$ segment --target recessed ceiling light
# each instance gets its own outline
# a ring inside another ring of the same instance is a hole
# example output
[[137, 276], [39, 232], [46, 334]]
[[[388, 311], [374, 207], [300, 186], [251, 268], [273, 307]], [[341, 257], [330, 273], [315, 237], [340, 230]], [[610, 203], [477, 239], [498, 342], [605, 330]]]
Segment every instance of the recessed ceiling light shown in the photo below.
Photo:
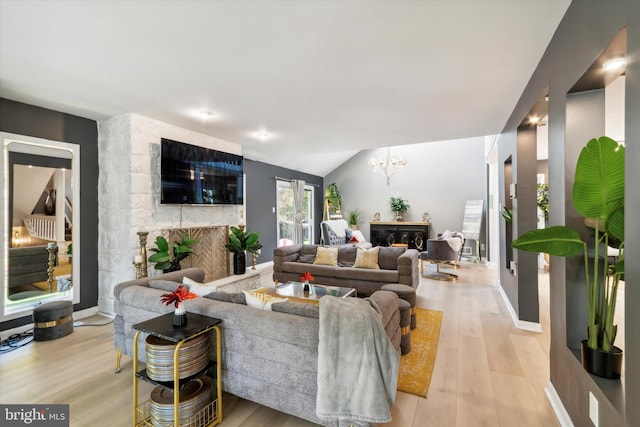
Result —
[[540, 120], [541, 119], [537, 116], [532, 116], [532, 118], [531, 116], [529, 120], [530, 122], [530, 123], [534, 124], [539, 122]]
[[265, 130], [260, 130], [262, 131], [255, 132], [253, 135], [253, 136], [262, 141], [264, 141], [272, 136]]
[[623, 57], [617, 57], [619, 58], [614, 58], [603, 63], [602, 67], [606, 70], [614, 70], [622, 68], [626, 65], [626, 59]]
[[214, 113], [210, 111], [204, 110], [198, 112], [198, 115], [202, 120], [207, 121], [205, 120], [210, 120], [214, 117]]

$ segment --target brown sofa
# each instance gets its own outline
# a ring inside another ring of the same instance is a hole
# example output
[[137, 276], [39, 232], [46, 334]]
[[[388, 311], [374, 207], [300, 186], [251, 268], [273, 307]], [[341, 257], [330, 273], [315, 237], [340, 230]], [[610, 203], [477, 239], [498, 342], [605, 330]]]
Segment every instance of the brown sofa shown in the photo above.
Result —
[[321, 284], [356, 288], [358, 297], [369, 296], [386, 284], [397, 283], [411, 286], [417, 288], [419, 281], [419, 255], [416, 250], [399, 247], [380, 247], [378, 262], [380, 269], [353, 268], [357, 251], [357, 246], [340, 246], [338, 250], [337, 266], [318, 265], [313, 264], [318, 245], [297, 245], [282, 246], [274, 250], [273, 280], [278, 282], [299, 281], [299, 276], [309, 271], [314, 277], [314, 283]]

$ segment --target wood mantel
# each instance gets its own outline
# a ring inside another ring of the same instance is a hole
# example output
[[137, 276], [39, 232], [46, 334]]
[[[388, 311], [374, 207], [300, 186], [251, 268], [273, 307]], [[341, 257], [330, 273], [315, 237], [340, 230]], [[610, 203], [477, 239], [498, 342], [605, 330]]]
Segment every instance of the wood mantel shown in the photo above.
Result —
[[371, 225], [377, 224], [382, 225], [398, 225], [421, 226], [425, 226], [430, 225], [430, 222], [418, 221], [414, 222], [406, 221], [371, 221], [370, 224]]

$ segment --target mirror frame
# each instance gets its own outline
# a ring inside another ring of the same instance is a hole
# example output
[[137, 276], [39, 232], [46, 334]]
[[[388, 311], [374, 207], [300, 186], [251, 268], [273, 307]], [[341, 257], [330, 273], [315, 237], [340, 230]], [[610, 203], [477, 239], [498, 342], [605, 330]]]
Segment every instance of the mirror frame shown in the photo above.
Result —
[[7, 307], [8, 298], [8, 252], [12, 226], [9, 223], [9, 196], [11, 192], [9, 188], [9, 152], [15, 152], [61, 158], [71, 159], [72, 179], [73, 214], [72, 240], [76, 248], [80, 248], [80, 168], [80, 145], [1, 132], [0, 139], [2, 143], [2, 149], [0, 153], [0, 162], [3, 166], [2, 186], [3, 196], [0, 200], [0, 210], [2, 214], [2, 255], [0, 259], [0, 321], [6, 321], [30, 315], [34, 307], [44, 302], [63, 300], [69, 300], [76, 304], [80, 302], [81, 285], [80, 281], [81, 251], [77, 250], [73, 255], [72, 273], [73, 277], [73, 285], [69, 291], [53, 293], [49, 296], [27, 301], [23, 304], [16, 305], [10, 308]]

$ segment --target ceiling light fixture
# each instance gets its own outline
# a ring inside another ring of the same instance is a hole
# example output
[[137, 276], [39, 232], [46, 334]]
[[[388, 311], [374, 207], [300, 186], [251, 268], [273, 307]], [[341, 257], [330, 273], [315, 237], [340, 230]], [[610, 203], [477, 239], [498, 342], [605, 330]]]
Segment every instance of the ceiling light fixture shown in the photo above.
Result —
[[540, 120], [541, 119], [537, 116], [534, 116], [530, 117], [530, 123], [535, 124], [539, 122]]
[[199, 117], [204, 121], [207, 121], [213, 119], [214, 115], [214, 113], [210, 111], [203, 110], [198, 112]]
[[606, 70], [609, 71], [618, 69], [622, 68], [626, 66], [626, 59], [623, 57], [617, 57], [619, 58], [614, 58], [603, 63], [602, 67]]
[[262, 141], [264, 141], [272, 136], [265, 130], [263, 130], [255, 133], [254, 132], [254, 137]]
[[377, 159], [373, 158], [369, 160], [369, 165], [371, 166], [374, 173], [380, 173], [386, 176], [388, 187], [390, 184], [390, 177], [396, 173], [402, 171], [407, 162], [406, 160], [393, 157], [392, 159], [390, 152], [390, 147], [387, 147], [387, 153], [386, 158], [379, 158]]

